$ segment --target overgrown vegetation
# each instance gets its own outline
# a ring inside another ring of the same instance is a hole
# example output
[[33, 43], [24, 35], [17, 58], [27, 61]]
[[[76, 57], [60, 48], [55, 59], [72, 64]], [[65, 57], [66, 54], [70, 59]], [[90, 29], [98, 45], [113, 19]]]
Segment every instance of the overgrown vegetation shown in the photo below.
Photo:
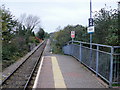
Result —
[[[23, 56], [30, 51], [39, 43], [41, 43], [34, 37], [36, 37], [34, 32], [33, 31], [37, 25], [41, 24], [40, 23], [40, 19], [36, 16], [28, 15], [29, 16], [23, 15], [22, 14], [21, 20], [15, 19], [15, 18], [8, 9], [6, 9], [4, 5], [0, 7], [0, 14], [1, 18], [0, 21], [2, 28], [0, 32], [2, 32], [2, 40], [1, 38], [2, 42], [2, 65], [3, 69], [13, 63], [21, 57]], [[40, 38], [44, 35], [39, 35], [42, 36], [38, 38], [43, 39], [46, 37]]]
[[[103, 8], [99, 11], [96, 11], [94, 14], [94, 20], [95, 32], [93, 34], [93, 43], [97, 43], [101, 44], [112, 45], [112, 46], [116, 45], [116, 46], [120, 45], [120, 38], [119, 40], [120, 34], [117, 34], [120, 32], [118, 27], [120, 26], [119, 23], [118, 17], [119, 17], [118, 11], [115, 9], [107, 9], [105, 8], [107, 7]], [[80, 41], [89, 42], [89, 37], [90, 37], [88, 33], [87, 32], [87, 27], [86, 27], [79, 25], [71, 26], [73, 25], [69, 25], [67, 26], [63, 29], [58, 29], [60, 30], [52, 34], [53, 39], [52, 41], [53, 45], [52, 43], [52, 48], [54, 53], [61, 53], [62, 51], [62, 46], [66, 43], [71, 40], [70, 33], [71, 31], [75, 31], [76, 34], [75, 39], [76, 40]]]
[[93, 38], [94, 36], [94, 40], [92, 40], [96, 43], [98, 43], [110, 45], [120, 45], [119, 41], [118, 40], [118, 35], [119, 37], [118, 32], [118, 28], [119, 30], [118, 25], [119, 27], [118, 22], [118, 11], [115, 9], [106, 10], [106, 8], [102, 8], [100, 11], [95, 13], [94, 20], [95, 28], [95, 32]]

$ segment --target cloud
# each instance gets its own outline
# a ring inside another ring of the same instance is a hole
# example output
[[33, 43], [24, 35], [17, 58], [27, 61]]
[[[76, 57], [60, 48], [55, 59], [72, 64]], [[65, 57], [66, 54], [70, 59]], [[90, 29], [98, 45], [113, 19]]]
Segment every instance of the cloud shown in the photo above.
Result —
[[[90, 0], [4, 0], [0, 0], [2, 2], [49, 2], [50, 3], [55, 2], [60, 3], [73, 2], [90, 2]], [[100, 2], [98, 3], [103, 2], [118, 2], [120, 0], [91, 0], [93, 2]]]
[[[71, 25], [80, 24], [84, 25], [85, 26], [87, 25], [89, 16], [89, 1], [91, 0], [1, 0], [3, 4], [4, 3], [5, 3], [7, 8], [10, 8], [10, 10], [13, 14], [14, 15], [18, 17], [22, 14], [24, 13], [28, 14], [32, 14], [37, 16], [40, 17], [42, 23], [41, 23], [43, 27], [47, 32], [51, 32], [53, 31], [59, 26], [63, 27], [69, 24]], [[106, 2], [107, 6], [117, 7], [117, 1], [119, 0], [92, 0], [92, 8], [93, 12], [97, 10], [97, 11], [104, 7]]]
[[[58, 3], [63, 2], [65, 3], [66, 2], [83, 2], [83, 1], [83, 0], [1, 0], [3, 2], [60, 2]], [[89, 0], [84, 0], [84, 1], [87, 1]]]

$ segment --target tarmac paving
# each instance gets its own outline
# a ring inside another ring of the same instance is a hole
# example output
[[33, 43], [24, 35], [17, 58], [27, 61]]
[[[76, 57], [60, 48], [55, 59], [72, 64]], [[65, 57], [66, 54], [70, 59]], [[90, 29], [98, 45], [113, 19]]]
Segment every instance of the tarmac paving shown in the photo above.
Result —
[[52, 54], [50, 48], [50, 42], [48, 39], [47, 45], [43, 54], [43, 58], [41, 59], [43, 59], [40, 67], [40, 70], [37, 76], [37, 81], [36, 79], [34, 86], [32, 87], [37, 88], [106, 88], [107, 85], [101, 80], [97, 77], [83, 65], [81, 63], [71, 56], [55, 54]]

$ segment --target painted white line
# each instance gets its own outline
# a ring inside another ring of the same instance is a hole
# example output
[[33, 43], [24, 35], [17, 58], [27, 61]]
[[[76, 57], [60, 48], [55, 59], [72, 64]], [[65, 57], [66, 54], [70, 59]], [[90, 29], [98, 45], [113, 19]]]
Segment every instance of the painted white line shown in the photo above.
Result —
[[35, 90], [37, 87], [38, 79], [40, 75], [41, 70], [43, 63], [44, 55], [41, 60], [41, 61], [37, 75], [34, 83], [33, 88], [32, 90]]

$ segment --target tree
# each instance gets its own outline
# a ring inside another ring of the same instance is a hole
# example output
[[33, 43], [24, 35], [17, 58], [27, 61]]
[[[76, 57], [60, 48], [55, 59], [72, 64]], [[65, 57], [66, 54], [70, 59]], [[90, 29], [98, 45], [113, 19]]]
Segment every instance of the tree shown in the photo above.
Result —
[[45, 31], [40, 27], [38, 32], [37, 33], [37, 37], [43, 40], [45, 37]]
[[2, 59], [5, 60], [10, 60], [12, 54], [13, 56], [14, 54], [14, 53], [16, 50], [17, 49], [12, 42], [12, 40], [15, 36], [15, 29], [17, 25], [17, 20], [14, 19], [14, 17], [9, 10], [8, 8], [7, 10], [3, 4], [2, 7], [0, 9], [1, 14], [2, 14], [1, 18], [2, 30], [2, 46], [3, 44], [2, 49]]
[[44, 33], [45, 38], [49, 38], [50, 35], [46, 32], [45, 31], [45, 35]]
[[53, 35], [52, 39], [53, 37], [52, 44], [53, 51], [54, 53], [58, 53], [62, 52], [62, 48], [67, 42], [71, 40], [71, 31], [75, 31], [76, 35], [75, 34], [75, 39], [74, 40], [86, 41], [86, 42], [90, 40], [87, 38], [88, 36], [86, 27], [82, 26], [83, 25], [79, 25], [71, 26], [73, 25], [69, 25], [67, 26], [63, 29], [61, 30], [60, 28], [59, 32], [57, 28], [57, 32], [54, 33], [54, 35], [52, 34]]
[[5, 8], [4, 4], [0, 9], [0, 12], [2, 12], [1, 20], [2, 18], [1, 22], [2, 20], [2, 37], [3, 39], [2, 40], [6, 41], [7, 44], [14, 35], [14, 30], [17, 24], [17, 20], [14, 19], [14, 17], [9, 10], [5, 9]]
[[17, 20], [16, 20], [9, 10], [10, 9], [6, 9], [4, 5], [1, 7], [0, 8], [0, 33], [0, 35], [2, 31], [2, 51], [1, 49], [2, 53], [2, 64], [4, 69], [7, 65], [8, 66], [13, 63], [25, 54], [30, 50], [30, 47], [29, 46], [33, 47], [34, 45], [35, 47], [36, 42], [35, 35], [33, 31], [33, 30], [37, 24], [37, 21], [36, 24], [34, 20], [31, 20], [34, 22], [32, 27], [27, 27]]
[[118, 40], [119, 38], [118, 42], [120, 46], [120, 0], [118, 3]]
[[40, 20], [39, 17], [31, 15], [26, 16], [26, 14], [22, 14], [24, 15], [21, 15], [20, 20], [20, 22], [24, 25], [27, 30], [33, 31], [38, 24], [40, 24]]
[[106, 8], [102, 8], [98, 13], [97, 11], [94, 17], [95, 30], [95, 34], [94, 32], [93, 37], [94, 37], [93, 40], [95, 43], [98, 43], [112, 45], [117, 45], [118, 43], [118, 33], [117, 35], [118, 31], [118, 16], [117, 11], [116, 9], [112, 9], [108, 10]]

